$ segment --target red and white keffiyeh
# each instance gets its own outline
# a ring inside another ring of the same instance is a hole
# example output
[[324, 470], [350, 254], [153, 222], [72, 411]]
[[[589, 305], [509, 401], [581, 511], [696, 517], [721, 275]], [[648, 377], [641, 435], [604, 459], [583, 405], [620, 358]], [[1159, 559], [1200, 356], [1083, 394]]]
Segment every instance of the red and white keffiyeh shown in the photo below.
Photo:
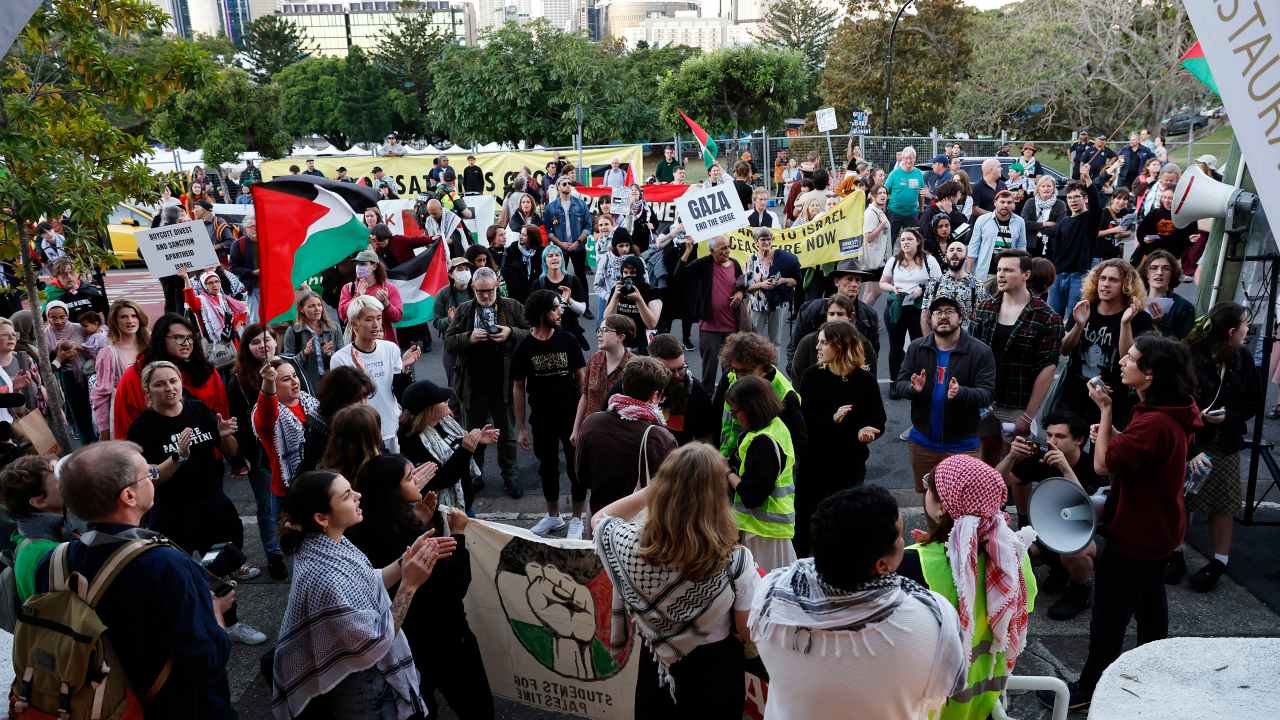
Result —
[[999, 472], [980, 460], [966, 455], [955, 455], [938, 464], [933, 473], [933, 482], [943, 508], [955, 523], [945, 548], [957, 591], [959, 620], [965, 648], [971, 648], [974, 629], [973, 611], [976, 586], [979, 543], [985, 544], [987, 558], [985, 583], [987, 620], [992, 632], [992, 651], [1006, 653], [1006, 665], [1011, 670], [1025, 645], [1029, 619], [1026, 608], [1027, 590], [1021, 570], [1021, 560], [1026, 549], [1018, 536], [1008, 527], [1003, 509], [1007, 495], [1006, 485]]

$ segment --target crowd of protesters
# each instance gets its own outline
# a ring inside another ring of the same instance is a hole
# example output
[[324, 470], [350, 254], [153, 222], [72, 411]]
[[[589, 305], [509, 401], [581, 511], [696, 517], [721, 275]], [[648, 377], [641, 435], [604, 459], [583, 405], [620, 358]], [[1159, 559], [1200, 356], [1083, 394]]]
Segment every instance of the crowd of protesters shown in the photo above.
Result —
[[[294, 320], [277, 327], [259, 318], [252, 215], [234, 228], [212, 214], [203, 177], [157, 216], [162, 224], [205, 219], [223, 264], [166, 281], [166, 312], [153, 322], [135, 301], [107, 299], [82, 278], [51, 227], [41, 229], [56, 292], [40, 311], [66, 408], [49, 408], [34, 361], [29, 319], [0, 320], [0, 386], [18, 400], [0, 411], [1, 422], [35, 411], [64, 412], [78, 448], [66, 458], [23, 457], [0, 472], [0, 496], [22, 535], [14, 572], [21, 600], [49, 588], [55, 562], [91, 578], [129, 539], [151, 539], [158, 549], [129, 565], [98, 608], [134, 688], [160, 688], [146, 700], [150, 717], [231, 717], [226, 642], [265, 643], [267, 636], [236, 618], [235, 592], [209, 593], [210, 583], [251, 581], [263, 570], [243, 561], [216, 579], [192, 562], [246, 543], [226, 482], [250, 481], [268, 576], [292, 582], [276, 645], [264, 660], [274, 717], [413, 717], [435, 713], [443, 699], [463, 719], [495, 716], [482, 656], [461, 605], [471, 580], [465, 532], [488, 474], [514, 499], [524, 494], [517, 449], [532, 450], [545, 508], [532, 533], [592, 542], [614, 586], [616, 611], [635, 623], [641, 644], [636, 717], [742, 717], [744, 665], [757, 653], [770, 680], [768, 718], [842, 718], [853, 705], [874, 717], [987, 716], [1024, 647], [1037, 594], [1058, 595], [1048, 615], [1064, 621], [1092, 607], [1089, 656], [1070, 701], [1083, 708], [1135, 615], [1140, 643], [1168, 635], [1167, 583], [1181, 580], [1188, 511], [1209, 514], [1215, 557], [1189, 580], [1194, 590], [1211, 591], [1229, 562], [1232, 512], [1240, 506], [1238, 454], [1260, 378], [1245, 347], [1251, 321], [1243, 306], [1223, 302], [1202, 318], [1175, 292], [1202, 241], [1168, 230], [1169, 192], [1181, 169], [1170, 163], [1148, 168], [1139, 138], [1113, 161], [1085, 138], [1071, 150], [1072, 180], [1058, 189], [1026, 143], [1013, 166], [991, 159], [970, 179], [949, 151], [921, 170], [908, 146], [890, 169], [863, 163], [851, 144], [847, 170], [781, 156], [773, 169], [781, 197], [750, 187], [757, 173], [747, 153], [728, 172], [714, 165], [708, 183], [733, 182], [751, 220], [755, 246], [740, 260], [721, 236], [701, 246], [648, 208], [635, 184], [628, 214], [592, 213], [561, 160], [514, 178], [486, 244], [454, 221], [466, 205], [443, 161], [421, 213], [424, 236], [394, 236], [375, 209], [365, 215], [371, 244], [297, 292]], [[1110, 485], [1099, 545], [1062, 557], [1023, 534], [1031, 488], [1049, 477], [1067, 477], [1089, 492]], [[866, 196], [862, 256], [812, 269], [774, 244], [775, 232], [826, 213], [840, 193]], [[387, 265], [431, 242], [449, 243], [448, 276], [429, 322], [408, 329]], [[891, 451], [905, 454], [928, 526], [908, 545], [897, 501], [867, 476], [872, 458]], [[653, 182], [680, 182], [685, 172], [669, 147]], [[885, 403], [909, 403], [909, 425], [889, 429]], [[151, 632], [134, 634], [137, 599], [145, 595]], [[426, 362], [441, 363], [445, 384], [415, 377]], [[605, 177], [625, 190], [628, 174], [614, 161]]]

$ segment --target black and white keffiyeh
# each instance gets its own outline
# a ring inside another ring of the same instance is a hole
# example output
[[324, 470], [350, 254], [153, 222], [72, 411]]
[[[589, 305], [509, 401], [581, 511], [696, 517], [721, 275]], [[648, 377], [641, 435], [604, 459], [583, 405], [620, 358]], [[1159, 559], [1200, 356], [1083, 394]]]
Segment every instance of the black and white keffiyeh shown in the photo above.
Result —
[[[274, 396], [271, 400], [277, 402], [277, 411], [274, 432], [274, 446], [279, 462], [282, 482], [287, 489], [302, 461], [305, 444], [305, 426], [288, 407], [282, 406]], [[317, 414], [320, 401], [303, 390], [298, 398], [304, 412], [304, 417], [311, 417]], [[256, 426], [253, 431], [258, 435]]]
[[[444, 465], [457, 450], [465, 431], [458, 422], [451, 417], [444, 417], [436, 426], [427, 428], [419, 436], [424, 446], [439, 465]], [[460, 479], [451, 487], [438, 492], [439, 504], [458, 508], [466, 507], [462, 483]], [[472, 482], [481, 476], [481, 470], [473, 458], [468, 464], [468, 477]]]
[[396, 694], [397, 719], [402, 720], [425, 710], [418, 690], [420, 679], [405, 634], [395, 628], [390, 600], [384, 588], [380, 571], [372, 567], [367, 557], [346, 538], [338, 542], [319, 534], [306, 537], [295, 556], [294, 575], [284, 619], [274, 655], [272, 715], [279, 720], [298, 717], [312, 700], [327, 693], [352, 674], [376, 668]]

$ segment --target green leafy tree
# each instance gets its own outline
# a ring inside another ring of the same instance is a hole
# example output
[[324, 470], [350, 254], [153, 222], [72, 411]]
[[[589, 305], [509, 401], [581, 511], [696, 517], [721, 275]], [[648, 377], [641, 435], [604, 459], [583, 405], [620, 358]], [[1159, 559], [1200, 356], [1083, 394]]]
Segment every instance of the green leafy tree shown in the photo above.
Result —
[[394, 112], [393, 127], [404, 138], [415, 138], [434, 143], [447, 139], [447, 134], [439, 131], [427, 120], [432, 102], [449, 100], [453, 89], [437, 85], [435, 78], [439, 65], [454, 59], [451, 51], [456, 45], [452, 38], [443, 34], [434, 26], [428, 13], [406, 13], [396, 16], [396, 27], [381, 40], [371, 58], [373, 63], [386, 78], [388, 104]]
[[665, 78], [659, 89], [661, 112], [671, 130], [685, 129], [678, 112], [682, 109], [711, 133], [732, 131], [736, 137], [740, 129], [779, 128], [785, 118], [796, 112], [809, 90], [809, 73], [805, 70], [803, 58], [798, 52], [746, 46], [724, 49], [692, 57], [684, 61], [677, 70]]
[[236, 55], [239, 50], [225, 35], [207, 35], [199, 34], [190, 42], [196, 50], [207, 53], [214, 63], [223, 68], [236, 67]]
[[[946, 124], [951, 98], [957, 87], [969, 81], [973, 11], [958, 0], [918, 0], [898, 23], [893, 48], [891, 135], [903, 131], [923, 133]], [[895, 0], [847, 0], [848, 17], [839, 25], [831, 44], [818, 89], [826, 104], [834, 106], [839, 117], [847, 117], [852, 110], [871, 109], [877, 133], [884, 101], [885, 61], [893, 19], [901, 4]], [[1007, 45], [1002, 35], [983, 37], [983, 41], [1001, 49]], [[1022, 80], [1017, 73], [998, 80], [1013, 85]], [[1056, 37], [1043, 38], [1045, 45], [1058, 41]]]
[[[129, 53], [116, 53], [120, 44], [145, 33], [157, 34], [166, 20], [165, 13], [144, 0], [59, 0], [41, 5], [4, 58], [0, 82], [0, 251], [8, 258], [20, 258], [28, 302], [33, 309], [41, 306], [33, 258], [32, 232], [36, 221], [63, 217], [70, 252], [84, 270], [108, 262], [109, 254], [99, 242], [109, 213], [123, 200], [155, 201], [158, 187], [143, 158], [149, 150], [143, 136], [125, 131], [111, 121], [111, 116], [139, 114], [177, 88], [198, 85], [205, 80], [210, 64], [205, 53], [172, 53], [172, 65], [137, 64]], [[59, 387], [52, 374], [39, 312], [33, 314], [39, 368], [53, 408], [64, 407]], [[48, 418], [57, 441], [65, 448], [71, 447], [63, 413], [55, 412]]]
[[763, 19], [763, 28], [755, 37], [765, 47], [797, 51], [803, 55], [807, 69], [816, 75], [822, 68], [832, 36], [831, 30], [840, 14], [839, 10], [829, 6], [819, 0], [776, 0], [769, 4]]
[[205, 165], [221, 174], [221, 165], [237, 162], [241, 153], [253, 151], [269, 158], [279, 158], [288, 154], [292, 146], [292, 137], [284, 128], [281, 112], [279, 88], [274, 85], [257, 85], [243, 69], [223, 70], [201, 87], [173, 95], [159, 108], [152, 121], [151, 130], [154, 137], [166, 146], [203, 151]]
[[259, 83], [265, 83], [286, 68], [309, 57], [313, 50], [307, 46], [299, 28], [288, 18], [278, 15], [266, 15], [253, 21], [244, 37], [244, 66]]
[[287, 67], [276, 76], [275, 81], [279, 88], [284, 128], [292, 137], [320, 135], [340, 150], [347, 150], [357, 143], [377, 142], [391, 130], [391, 118], [383, 106], [388, 92], [383, 76], [373, 69], [367, 56], [357, 47], [353, 47], [345, 59], [310, 57]]

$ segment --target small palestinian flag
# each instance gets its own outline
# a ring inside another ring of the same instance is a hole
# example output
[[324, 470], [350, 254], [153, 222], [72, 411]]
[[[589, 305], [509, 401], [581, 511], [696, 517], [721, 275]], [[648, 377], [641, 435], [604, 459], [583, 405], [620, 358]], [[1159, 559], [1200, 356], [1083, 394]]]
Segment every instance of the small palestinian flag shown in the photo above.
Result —
[[294, 317], [295, 290], [307, 280], [368, 246], [368, 230], [362, 222], [363, 210], [377, 204], [377, 197], [373, 190], [357, 185], [308, 176], [283, 176], [251, 187], [259, 236], [259, 278], [261, 317], [270, 323], [286, 322]]
[[449, 261], [447, 243], [435, 242], [413, 258], [387, 271], [388, 279], [396, 287], [403, 301], [403, 318], [394, 324], [396, 328], [412, 327], [431, 321], [433, 317], [434, 295], [449, 282], [447, 266]]
[[687, 116], [683, 111], [679, 111], [681, 116], [691, 129], [701, 148], [703, 159], [708, 171], [718, 158], [718, 147], [715, 142], [700, 125]]
[[1213, 92], [1220, 95], [1219, 91], [1200, 43], [1196, 41], [1180, 59], [1183, 68]]

